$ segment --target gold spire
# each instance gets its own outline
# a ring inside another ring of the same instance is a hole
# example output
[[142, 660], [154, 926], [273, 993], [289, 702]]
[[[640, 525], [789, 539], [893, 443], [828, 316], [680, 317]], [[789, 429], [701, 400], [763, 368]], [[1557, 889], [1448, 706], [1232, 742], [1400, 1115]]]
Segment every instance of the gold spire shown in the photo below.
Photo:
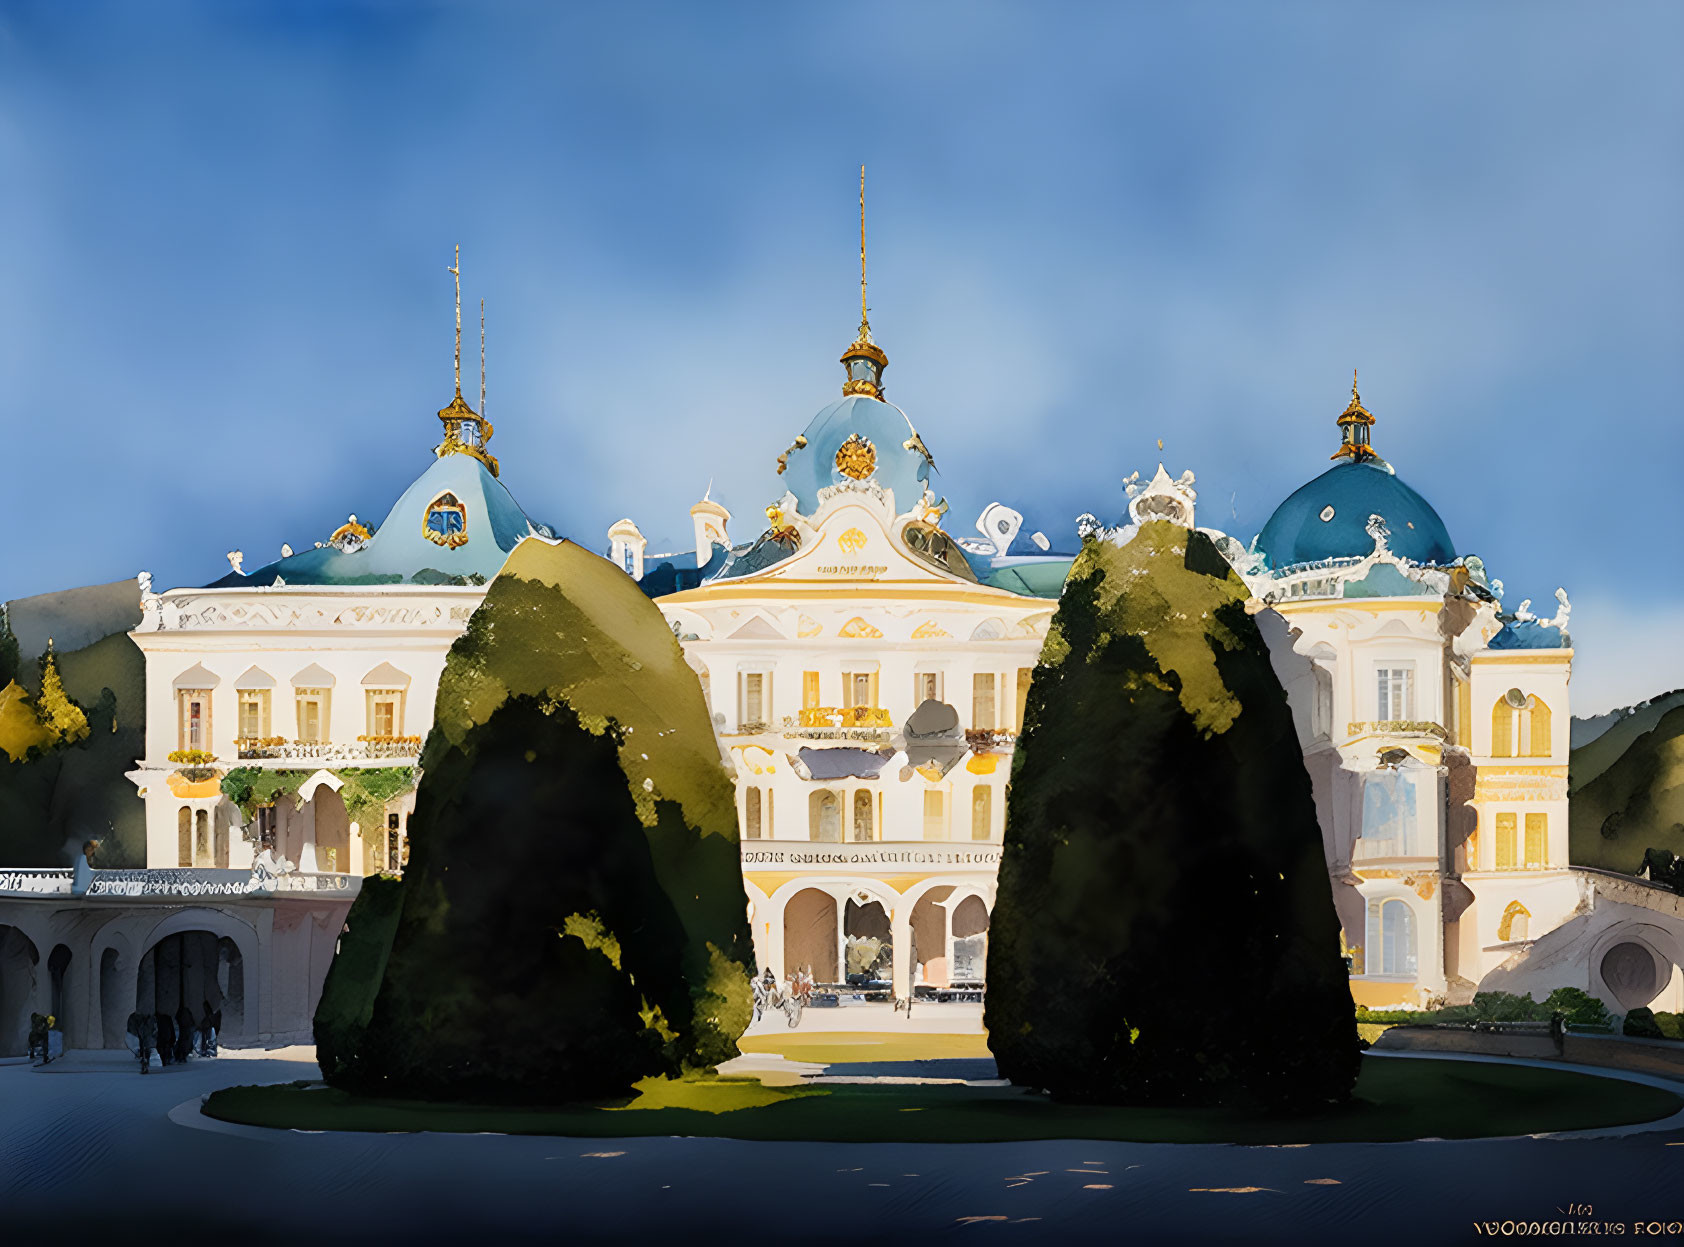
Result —
[[459, 244], [454, 247], [454, 263], [447, 270], [453, 274], [455, 290], [455, 329], [454, 370], [455, 390], [457, 397], [461, 395], [460, 374], [461, 318], [460, 313], [460, 250]]
[[860, 174], [860, 282], [861, 320], [857, 337], [840, 358], [849, 376], [842, 389], [845, 396], [860, 395], [882, 399], [882, 373], [888, 363], [886, 353], [872, 340], [868, 315], [866, 266], [865, 206], [865, 167], [862, 163]]
[[1330, 458], [1334, 459], [1349, 458], [1354, 462], [1360, 463], [1369, 460], [1379, 461], [1379, 457], [1370, 444], [1370, 431], [1375, 422], [1374, 416], [1363, 406], [1357, 384], [1357, 372], [1354, 368], [1350, 402], [1336, 421], [1341, 431], [1341, 444]]
[[866, 239], [865, 222], [865, 167], [862, 163], [860, 174], [859, 206], [860, 210], [860, 261], [861, 275], [860, 279], [861, 313], [862, 317], [859, 332], [859, 340], [864, 343], [871, 343], [870, 329], [868, 320]]
[[[447, 270], [453, 275], [455, 286], [454, 396], [449, 405], [437, 413], [444, 426], [444, 439], [434, 452], [440, 457], [455, 453], [467, 454], [480, 460], [495, 477], [499, 474], [499, 464], [485, 449], [494, 427], [467, 403], [462, 394], [460, 380], [461, 328], [460, 285], [460, 245], [455, 248], [455, 261]], [[484, 349], [482, 300], [482, 372], [481, 407], [484, 402]]]

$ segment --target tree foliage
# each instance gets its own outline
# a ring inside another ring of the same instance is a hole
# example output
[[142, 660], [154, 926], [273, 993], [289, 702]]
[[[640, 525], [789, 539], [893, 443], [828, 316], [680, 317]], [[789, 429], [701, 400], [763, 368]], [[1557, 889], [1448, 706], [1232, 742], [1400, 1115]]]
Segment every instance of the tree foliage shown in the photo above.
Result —
[[[575, 546], [528, 542], [518, 548], [451, 651], [441, 682], [410, 831], [410, 852], [389, 957], [379, 978], [360, 977], [371, 1014], [354, 1058], [323, 1063], [328, 1078], [368, 1092], [441, 1098], [563, 1100], [619, 1094], [645, 1075], [709, 1066], [733, 1055], [750, 1010], [747, 968], [752, 956], [739, 864], [734, 800], [695, 678], [656, 608], [609, 563]], [[357, 1016], [349, 980], [334, 1016]]]
[[998, 901], [991, 925], [986, 1023], [1002, 1075], [1074, 1101], [1176, 1105], [1258, 1102], [1282, 1109], [1308, 1108], [1348, 1097], [1359, 1060], [1353, 1010], [1315, 809], [1286, 701], [1239, 581], [1205, 536], [1157, 520], [1141, 526], [1126, 545], [1090, 539], [1073, 567], [1030, 690], [1010, 791]]
[[56, 744], [71, 745], [88, 738], [90, 731], [87, 716], [65, 691], [58, 669], [51, 641], [41, 659], [41, 690], [36, 702], [37, 713], [46, 729]]

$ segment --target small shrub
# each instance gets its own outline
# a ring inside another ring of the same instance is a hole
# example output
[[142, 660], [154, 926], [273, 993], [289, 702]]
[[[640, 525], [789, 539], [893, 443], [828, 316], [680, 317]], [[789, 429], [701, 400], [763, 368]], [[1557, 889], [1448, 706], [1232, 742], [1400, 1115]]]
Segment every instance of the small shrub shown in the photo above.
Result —
[[1684, 1014], [1661, 1011], [1654, 1014], [1656, 1023], [1665, 1038], [1676, 1040], [1684, 1040]]
[[1552, 1010], [1535, 1002], [1529, 994], [1519, 995], [1502, 992], [1482, 992], [1475, 995], [1473, 1008], [1478, 1018], [1485, 1021], [1538, 1021], [1547, 1020]]
[[1553, 991], [1544, 1004], [1545, 1016], [1554, 1011], [1561, 1011], [1570, 1025], [1581, 1026], [1608, 1025], [1612, 1019], [1605, 1006], [1599, 999], [1580, 989], [1571, 987], [1563, 987]]
[[1624, 1035], [1633, 1037], [1657, 1039], [1666, 1037], [1658, 1023], [1655, 1015], [1648, 1007], [1638, 1007], [1629, 1011], [1624, 1020], [1622, 1028]]

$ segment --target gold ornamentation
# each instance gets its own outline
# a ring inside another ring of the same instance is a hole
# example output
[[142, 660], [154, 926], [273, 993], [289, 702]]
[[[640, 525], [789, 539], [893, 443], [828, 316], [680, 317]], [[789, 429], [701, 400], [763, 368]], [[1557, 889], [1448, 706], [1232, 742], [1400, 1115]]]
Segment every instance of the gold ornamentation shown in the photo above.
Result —
[[[469, 542], [466, 508], [453, 493], [445, 492], [436, 497], [428, 506], [424, 515], [422, 534], [427, 540], [448, 549], [456, 549]], [[442, 528], [434, 529], [432, 521], [435, 514], [443, 516], [454, 515], [459, 518], [459, 527], [451, 531], [447, 519]]]
[[952, 635], [933, 620], [927, 620], [914, 629], [911, 635], [912, 639], [920, 640], [927, 639], [946, 638]]
[[862, 617], [855, 617], [842, 627], [838, 633], [839, 637], [851, 639], [861, 638], [870, 639], [880, 638], [884, 635], [882, 631], [864, 621]]
[[838, 547], [845, 553], [853, 554], [864, 548], [867, 543], [866, 535], [859, 528], [849, 528], [838, 537], [837, 542]]
[[799, 616], [798, 627], [798, 638], [806, 638], [818, 635], [822, 632], [822, 626], [808, 615], [804, 614]]
[[856, 339], [842, 354], [841, 361], [845, 366], [852, 357], [870, 360], [875, 365], [870, 378], [850, 376], [843, 386], [843, 396], [862, 395], [881, 400], [881, 375], [888, 362], [886, 354], [872, 339], [868, 317], [866, 269], [865, 226], [865, 170], [862, 164], [860, 183], [860, 254], [861, 274], [860, 285], [862, 318]]
[[787, 457], [796, 450], [803, 448], [807, 445], [807, 440], [804, 435], [799, 435], [787, 450], [777, 457], [777, 474], [781, 475], [787, 470]]
[[[449, 269], [455, 280], [455, 340], [454, 361], [455, 391], [453, 399], [447, 407], [439, 410], [438, 415], [444, 426], [444, 439], [436, 449], [438, 457], [455, 453], [467, 454], [481, 461], [495, 478], [499, 473], [499, 463], [485, 448], [494, 432], [494, 426], [464, 400], [460, 385], [460, 356], [461, 334], [459, 245], [455, 250], [455, 262]], [[482, 409], [484, 404], [484, 370], [483, 305], [482, 303]], [[463, 432], [470, 424], [473, 429], [472, 437], [465, 437]]]
[[1380, 459], [1370, 444], [1370, 431], [1376, 420], [1362, 404], [1358, 390], [1356, 370], [1353, 370], [1353, 381], [1350, 403], [1337, 420], [1342, 436], [1342, 443], [1330, 458], [1336, 460], [1346, 457], [1357, 463]]
[[328, 540], [328, 544], [333, 544], [354, 536], [365, 542], [371, 538], [370, 530], [359, 522], [352, 516], [346, 524], [342, 525], [331, 534]]
[[876, 452], [873, 443], [860, 437], [858, 433], [853, 433], [839, 448], [835, 456], [835, 466], [843, 475], [855, 480], [862, 480], [874, 473], [876, 462]]
[[849, 707], [804, 707], [798, 713], [798, 726], [805, 728], [870, 728], [893, 727], [893, 722], [890, 712], [885, 708], [865, 706]]

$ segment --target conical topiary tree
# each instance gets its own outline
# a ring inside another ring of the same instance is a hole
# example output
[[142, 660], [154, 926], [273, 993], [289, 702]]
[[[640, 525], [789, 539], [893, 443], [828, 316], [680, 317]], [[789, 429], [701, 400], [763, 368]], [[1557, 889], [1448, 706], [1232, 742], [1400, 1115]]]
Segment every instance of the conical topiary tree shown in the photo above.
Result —
[[[644, 1075], [712, 1065], [733, 1055], [751, 1010], [747, 974], [752, 955], [740, 870], [734, 797], [696, 679], [657, 608], [615, 566], [575, 545], [529, 540], [517, 548], [449, 656], [422, 765], [400, 907], [379, 982], [335, 984], [333, 1017], [317, 1014], [336, 1039], [323, 1073], [342, 1084], [390, 1094], [554, 1101], [616, 1094]], [[359, 950], [362, 964], [379, 966], [382, 948]], [[369, 916], [370, 938], [378, 942], [383, 920]], [[368, 1018], [352, 1053], [345, 1041]]]
[[1178, 1105], [1249, 1103], [1291, 1110], [1348, 1097], [1359, 1060], [1352, 1005], [1312, 796], [1289, 711], [1240, 582], [1206, 536], [1153, 520], [1124, 543], [1090, 537], [1073, 567], [1032, 683], [1011, 786], [998, 900], [991, 924], [986, 1025], [1002, 1076], [1076, 1101]]

